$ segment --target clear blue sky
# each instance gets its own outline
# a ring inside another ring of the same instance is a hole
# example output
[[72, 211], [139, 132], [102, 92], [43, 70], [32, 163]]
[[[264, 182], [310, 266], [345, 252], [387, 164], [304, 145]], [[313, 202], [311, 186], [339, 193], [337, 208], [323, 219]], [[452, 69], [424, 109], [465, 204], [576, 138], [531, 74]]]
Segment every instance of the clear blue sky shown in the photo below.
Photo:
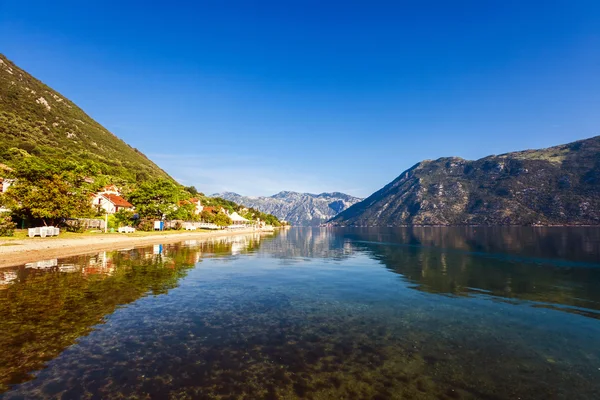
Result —
[[546, 147], [600, 134], [600, 1], [458, 1], [226, 1], [166, 2], [128, 1], [0, 1], [0, 52], [83, 108], [91, 116], [127, 142], [143, 151], [182, 183], [209, 193], [228, 190], [250, 195], [270, 195], [282, 190], [318, 192], [342, 191], [361, 196], [371, 194], [418, 161], [453, 155], [471, 159], [520, 149]]

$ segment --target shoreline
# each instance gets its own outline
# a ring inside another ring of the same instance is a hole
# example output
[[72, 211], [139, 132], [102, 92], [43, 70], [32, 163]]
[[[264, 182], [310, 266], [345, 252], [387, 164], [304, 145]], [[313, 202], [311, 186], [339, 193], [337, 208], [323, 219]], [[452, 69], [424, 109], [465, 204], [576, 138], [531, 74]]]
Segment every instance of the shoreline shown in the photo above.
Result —
[[200, 240], [204, 239], [256, 233], [268, 233], [273, 231], [249, 229], [241, 229], [239, 230], [228, 230], [205, 232], [184, 232], [176, 234], [165, 234], [149, 236], [133, 237], [112, 235], [108, 236], [87, 237], [62, 239], [58, 238], [45, 238], [27, 239], [0, 243], [0, 269], [5, 268], [19, 266], [26, 263], [38, 261], [44, 259], [60, 258], [86, 254], [102, 251], [115, 250], [128, 246], [141, 247], [148, 245], [160, 243], [174, 243], [186, 240], [196, 239]]

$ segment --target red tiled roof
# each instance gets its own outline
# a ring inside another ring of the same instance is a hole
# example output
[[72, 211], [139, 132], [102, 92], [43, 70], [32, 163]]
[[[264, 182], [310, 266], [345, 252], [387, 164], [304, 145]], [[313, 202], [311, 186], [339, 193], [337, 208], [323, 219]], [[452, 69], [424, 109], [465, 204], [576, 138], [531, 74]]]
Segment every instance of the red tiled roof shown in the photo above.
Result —
[[104, 197], [111, 202], [116, 206], [123, 207], [133, 207], [133, 205], [125, 200], [125, 199], [117, 195], [111, 194], [103, 194]]
[[201, 210], [204, 211], [209, 212], [216, 213], [216, 211], [214, 207], [205, 207]]

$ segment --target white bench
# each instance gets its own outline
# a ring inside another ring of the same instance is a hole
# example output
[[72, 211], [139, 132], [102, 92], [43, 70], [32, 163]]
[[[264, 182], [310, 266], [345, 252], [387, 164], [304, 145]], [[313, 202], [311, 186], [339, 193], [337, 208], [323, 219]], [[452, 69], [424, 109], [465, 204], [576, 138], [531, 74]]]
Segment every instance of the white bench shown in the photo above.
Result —
[[118, 230], [119, 233], [133, 233], [135, 232], [135, 228], [127, 226], [128, 227], [119, 227]]
[[198, 228], [194, 225], [190, 224], [185, 224], [184, 228], [189, 231], [192, 230], [192, 231], [197, 229]]
[[28, 236], [31, 238], [38, 236], [44, 238], [48, 236], [58, 236], [60, 232], [60, 229], [52, 226], [48, 226], [50, 227], [45, 227], [29, 228], [28, 231]]

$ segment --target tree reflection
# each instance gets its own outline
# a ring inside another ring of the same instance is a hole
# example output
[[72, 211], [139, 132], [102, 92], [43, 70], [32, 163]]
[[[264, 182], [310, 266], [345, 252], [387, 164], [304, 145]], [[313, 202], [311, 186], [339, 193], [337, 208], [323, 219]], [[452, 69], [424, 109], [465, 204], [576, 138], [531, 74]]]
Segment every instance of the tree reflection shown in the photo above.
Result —
[[6, 269], [0, 272], [0, 376], [0, 392], [7, 390], [10, 385], [26, 381], [32, 378], [31, 372], [39, 369], [82, 336], [89, 334], [95, 325], [103, 323], [106, 316], [114, 312], [116, 308], [133, 302], [144, 296], [164, 294], [175, 287], [191, 268], [203, 258], [220, 257], [255, 251], [259, 246], [263, 235], [242, 235], [223, 238], [215, 238], [202, 242], [190, 241], [181, 243], [109, 252], [36, 262], [18, 268]]

